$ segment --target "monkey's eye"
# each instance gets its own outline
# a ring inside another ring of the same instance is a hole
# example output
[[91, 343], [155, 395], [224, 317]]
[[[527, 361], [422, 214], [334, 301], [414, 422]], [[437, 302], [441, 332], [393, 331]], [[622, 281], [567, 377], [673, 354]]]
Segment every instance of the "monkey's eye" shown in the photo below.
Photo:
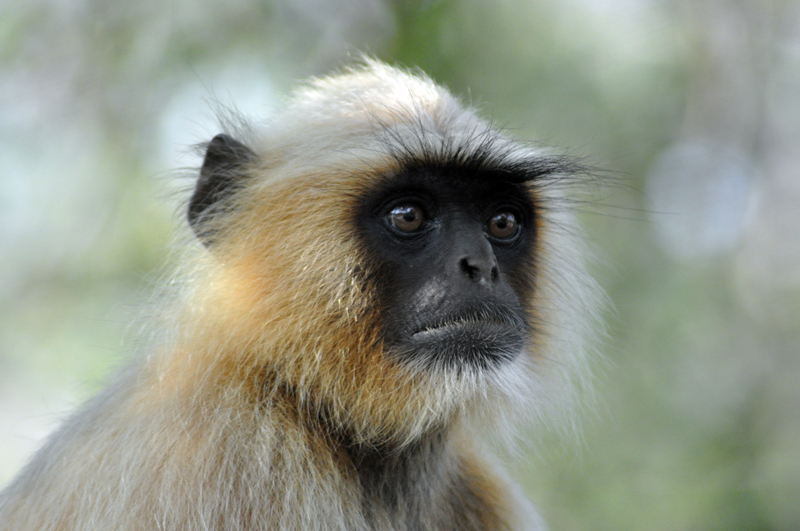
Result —
[[507, 241], [513, 239], [519, 234], [520, 228], [517, 216], [512, 211], [499, 211], [489, 219], [487, 229], [488, 234], [495, 239]]
[[423, 210], [418, 204], [411, 203], [397, 205], [391, 209], [386, 218], [387, 222], [392, 228], [401, 233], [408, 234], [414, 233], [420, 230], [423, 226], [425, 222], [425, 215]]

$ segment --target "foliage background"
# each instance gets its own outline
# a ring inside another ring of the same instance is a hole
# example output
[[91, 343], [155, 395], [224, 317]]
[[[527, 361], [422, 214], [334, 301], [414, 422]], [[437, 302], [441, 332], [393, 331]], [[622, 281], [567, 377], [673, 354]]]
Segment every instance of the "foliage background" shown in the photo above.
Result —
[[129, 350], [127, 324], [168, 265], [175, 227], [185, 232], [181, 209], [192, 179], [174, 169], [198, 167], [201, 158], [190, 147], [216, 134], [211, 101], [233, 104], [246, 114], [265, 117], [299, 78], [328, 72], [362, 49], [388, 61], [423, 69], [519, 136], [562, 147], [607, 169], [608, 182], [581, 214], [600, 257], [594, 272], [613, 300], [603, 361], [597, 364], [598, 403], [589, 408], [581, 443], [571, 445], [549, 435], [535, 449], [510, 458], [511, 469], [556, 530], [791, 530], [800, 528], [800, 71], [800, 6], [794, 1], [696, 0], [470, 0], [254, 0], [206, 1], [8, 0], [0, 5], [0, 485], [5, 484], [59, 421], [101, 386]]

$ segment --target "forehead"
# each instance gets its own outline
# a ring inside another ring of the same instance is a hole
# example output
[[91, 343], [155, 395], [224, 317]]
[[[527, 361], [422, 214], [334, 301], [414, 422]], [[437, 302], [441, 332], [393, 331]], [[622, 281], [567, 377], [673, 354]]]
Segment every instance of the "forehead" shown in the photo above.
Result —
[[380, 176], [366, 194], [378, 198], [406, 192], [433, 193], [439, 199], [479, 204], [491, 201], [500, 196], [513, 196], [521, 200], [529, 201], [531, 197], [531, 184], [519, 176], [513, 168], [499, 166], [478, 168], [460, 164], [422, 164], [409, 165]]

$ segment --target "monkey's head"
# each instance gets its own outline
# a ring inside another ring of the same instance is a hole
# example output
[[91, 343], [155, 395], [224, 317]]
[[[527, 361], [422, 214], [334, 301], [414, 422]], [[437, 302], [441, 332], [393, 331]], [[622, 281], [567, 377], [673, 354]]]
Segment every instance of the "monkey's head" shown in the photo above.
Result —
[[189, 223], [204, 247], [186, 313], [194, 328], [190, 348], [216, 360], [221, 373], [262, 389], [261, 399], [288, 393], [301, 409], [348, 431], [348, 436], [363, 441], [409, 441], [422, 434], [479, 413], [503, 414], [523, 403], [541, 413], [558, 393], [569, 395], [583, 349], [584, 324], [592, 318], [591, 284], [582, 272], [582, 261], [569, 235], [574, 230], [560, 186], [576, 168], [564, 157], [548, 156], [495, 130], [430, 80], [370, 61], [366, 66], [313, 83], [295, 94], [282, 112], [263, 128], [244, 127], [216, 136], [207, 146], [199, 180], [188, 207]]

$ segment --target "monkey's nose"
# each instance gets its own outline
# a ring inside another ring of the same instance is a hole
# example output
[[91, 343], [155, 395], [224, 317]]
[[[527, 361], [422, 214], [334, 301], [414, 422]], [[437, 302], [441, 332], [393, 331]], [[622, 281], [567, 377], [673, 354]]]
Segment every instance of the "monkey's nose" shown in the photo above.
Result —
[[470, 280], [479, 284], [488, 284], [494, 282], [498, 276], [498, 268], [494, 256], [487, 256], [483, 257], [465, 257], [460, 260], [459, 265], [461, 272]]

